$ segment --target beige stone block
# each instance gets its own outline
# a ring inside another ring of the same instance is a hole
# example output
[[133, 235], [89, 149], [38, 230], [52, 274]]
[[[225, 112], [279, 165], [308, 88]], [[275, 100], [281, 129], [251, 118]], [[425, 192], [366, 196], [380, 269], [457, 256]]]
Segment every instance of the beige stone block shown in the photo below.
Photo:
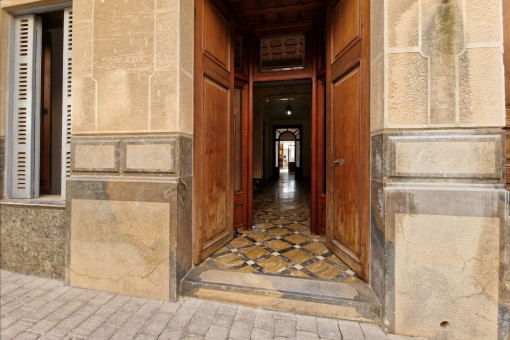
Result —
[[73, 66], [73, 76], [92, 76], [92, 62], [93, 40], [92, 23], [84, 22], [86, 23], [81, 23], [75, 22], [73, 25]]
[[179, 0], [157, 0], [157, 9], [160, 10], [177, 10], [179, 5]]
[[132, 72], [128, 70], [117, 69], [109, 71], [97, 78], [97, 131], [120, 132], [136, 132], [148, 130], [149, 90], [149, 75], [142, 72]]
[[483, 174], [497, 176], [500, 172], [501, 155], [497, 153], [499, 149], [496, 142], [439, 141], [433, 142], [416, 142], [402, 141], [395, 143], [395, 166], [394, 175], [428, 174], [441, 176], [445, 174], [463, 176]]
[[188, 0], [180, 0], [181, 12], [182, 13], [185, 15], [190, 22], [193, 22], [194, 18], [194, 1]]
[[174, 67], [178, 64], [178, 56], [179, 28], [178, 12], [166, 12], [156, 14], [156, 42], [155, 69]]
[[72, 160], [72, 171], [112, 171], [117, 172], [119, 168], [117, 160], [118, 158], [117, 151], [117, 143], [113, 142], [111, 143], [76, 143], [74, 146], [74, 154]]
[[96, 82], [92, 79], [88, 77], [83, 78], [75, 76], [73, 76], [72, 83], [73, 94], [72, 99], [72, 134], [86, 133], [95, 131], [96, 122], [95, 113], [96, 89]]
[[376, 0], [370, 0], [370, 8], [371, 12], [370, 19], [370, 33], [371, 55], [372, 63], [376, 60], [377, 56], [382, 54], [384, 51], [384, 12], [384, 1]]
[[466, 17], [467, 43], [477, 43], [502, 42], [501, 27], [502, 14], [501, 9], [501, 1], [490, 1], [470, 0], [466, 0]]
[[179, 59], [181, 69], [182, 69], [189, 73], [189, 74], [193, 74], [193, 70], [194, 66], [193, 64], [194, 60], [194, 28], [192, 22], [191, 22], [181, 14], [180, 27], [180, 43], [179, 50], [180, 54]]
[[180, 74], [180, 87], [179, 91], [180, 103], [180, 113], [179, 122], [180, 132], [189, 134], [193, 134], [193, 79], [186, 74], [182, 72]]
[[[395, 214], [395, 333], [423, 337], [457, 339], [496, 339], [498, 331], [499, 239], [500, 222], [499, 218], [465, 216], [420, 215]], [[448, 322], [449, 327], [440, 327], [442, 322]]]
[[91, 20], [93, 17], [93, 10], [94, 2], [89, 0], [74, 0], [72, 5], [73, 9], [73, 14], [74, 24], [81, 21], [87, 20]]
[[177, 132], [179, 128], [178, 95], [178, 82], [177, 69], [173, 69], [168, 71], [157, 71], [151, 79], [150, 118], [150, 131], [160, 131]]
[[155, 0], [128, 0], [124, 1], [114, 1], [94, 2], [94, 45], [93, 49], [94, 67], [94, 75], [107, 73], [113, 70], [123, 70], [131, 72], [152, 74], [154, 65]]
[[371, 83], [370, 94], [370, 112], [371, 116], [370, 118], [371, 132], [374, 132], [383, 128], [384, 126], [384, 58], [380, 58], [372, 67], [371, 70], [370, 85]]
[[174, 162], [175, 158], [175, 150], [174, 145], [170, 142], [162, 142], [147, 142], [143, 143], [139, 142], [126, 142], [125, 149], [125, 171], [144, 172], [161, 172], [170, 173], [176, 171]]
[[387, 127], [407, 125], [406, 126], [428, 124], [428, 90], [427, 67], [427, 60], [418, 53], [402, 53], [400, 54], [388, 54], [388, 69], [388, 118]]
[[128, 295], [133, 295], [165, 300], [169, 299], [169, 241], [170, 207], [169, 203], [118, 201], [102, 201], [73, 199], [71, 215], [71, 244], [72, 254], [70, 262], [70, 283], [74, 286], [103, 290]]
[[500, 48], [477, 48], [475, 49], [468, 49], [459, 59], [459, 100], [460, 123], [478, 126], [505, 126], [504, 111], [504, 99], [502, 53]]
[[422, 54], [428, 58], [429, 66], [430, 97], [429, 122], [436, 125], [454, 125], [458, 123], [457, 116], [457, 88], [458, 76], [456, 72], [457, 66], [457, 56], [465, 49], [464, 26], [463, 16], [465, 3], [461, 0], [451, 0], [444, 2], [433, 0], [421, 0], [421, 31], [422, 35], [421, 50]]
[[464, 12], [464, 0], [450, 0], [446, 2], [435, 0], [420, 0], [421, 10], [420, 9], [421, 33], [422, 37], [421, 48], [422, 53], [430, 58], [438, 54], [445, 54], [454, 56], [459, 53], [465, 48], [463, 12]]
[[387, 2], [387, 32], [388, 48], [400, 48], [419, 47], [419, 0], [391, 0]]

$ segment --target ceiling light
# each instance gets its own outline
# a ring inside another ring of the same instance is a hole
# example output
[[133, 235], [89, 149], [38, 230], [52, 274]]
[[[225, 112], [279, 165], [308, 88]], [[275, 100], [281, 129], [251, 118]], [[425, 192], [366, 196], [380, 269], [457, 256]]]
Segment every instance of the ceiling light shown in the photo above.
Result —
[[289, 98], [288, 104], [285, 109], [285, 113], [289, 116], [293, 113], [292, 110], [292, 108], [290, 104], [290, 100]]

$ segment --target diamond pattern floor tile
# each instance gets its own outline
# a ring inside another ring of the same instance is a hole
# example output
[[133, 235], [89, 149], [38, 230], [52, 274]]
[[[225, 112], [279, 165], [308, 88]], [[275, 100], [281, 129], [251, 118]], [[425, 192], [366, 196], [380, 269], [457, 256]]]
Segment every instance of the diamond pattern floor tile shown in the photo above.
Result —
[[200, 266], [243, 272], [302, 277], [327, 280], [339, 280], [351, 282], [361, 282], [360, 278], [353, 272], [339, 259], [329, 251], [325, 244], [325, 238], [310, 233], [310, 201], [309, 182], [303, 181], [295, 181], [293, 174], [282, 173], [280, 179], [266, 185], [262, 193], [253, 196], [253, 216], [254, 226], [252, 230], [242, 232], [242, 236], [235, 239], [204, 261]]

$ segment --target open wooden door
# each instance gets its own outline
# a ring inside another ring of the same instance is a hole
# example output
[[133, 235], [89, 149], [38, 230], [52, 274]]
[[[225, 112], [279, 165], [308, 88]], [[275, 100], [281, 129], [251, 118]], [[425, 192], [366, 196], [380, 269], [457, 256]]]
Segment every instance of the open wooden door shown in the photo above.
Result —
[[193, 189], [194, 211], [194, 265], [198, 264], [231, 240], [233, 236], [233, 194], [234, 188], [233, 163], [234, 81], [233, 29], [231, 17], [222, 2], [209, 0], [195, 0], [195, 50], [194, 115], [194, 180]]
[[327, 144], [326, 151], [327, 171], [326, 178], [327, 192], [326, 199], [327, 228], [326, 232], [328, 248], [362, 278], [368, 281], [369, 199], [369, 153], [370, 147], [369, 100], [369, 0], [335, 0], [329, 2], [327, 25], [326, 51], [327, 117]]

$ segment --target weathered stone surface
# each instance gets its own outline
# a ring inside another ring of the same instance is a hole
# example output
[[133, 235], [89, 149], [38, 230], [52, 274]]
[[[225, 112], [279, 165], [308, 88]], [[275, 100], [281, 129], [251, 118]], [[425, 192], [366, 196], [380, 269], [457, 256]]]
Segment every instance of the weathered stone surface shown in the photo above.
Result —
[[387, 21], [392, 24], [388, 26], [388, 34], [387, 39], [389, 48], [402, 48], [419, 47], [419, 0], [402, 0], [400, 1], [388, 1], [387, 6]]
[[[170, 256], [170, 252], [176, 254], [176, 192], [174, 183], [99, 182], [79, 182], [70, 180], [69, 187], [68, 203], [70, 207], [70, 247], [71, 251], [69, 267], [71, 284], [83, 287], [100, 289], [119, 293], [164, 299], [170, 299], [169, 285], [171, 272], [176, 270], [175, 256]], [[174, 283], [172, 290], [177, 289]]]
[[115, 142], [105, 142], [77, 143], [73, 144], [72, 171], [97, 171], [101, 172], [105, 171], [110, 172], [119, 172], [118, 155], [118, 142], [114, 141]]
[[65, 210], [61, 207], [47, 208], [39, 207], [15, 206], [2, 205], [0, 209], [0, 246], [1, 268], [11, 271], [61, 279], [64, 279], [64, 242]]
[[[379, 321], [380, 306], [372, 292], [365, 283], [352, 283], [312, 280], [308, 279], [232, 272], [211, 269], [204, 267], [195, 267], [184, 279], [181, 293], [186, 296], [192, 296], [205, 299], [211, 299], [229, 303], [238, 303], [253, 307], [280, 310], [309, 315], [365, 321]], [[259, 325], [255, 315], [249, 316], [238, 311], [236, 319], [242, 318]], [[277, 314], [276, 318], [284, 319], [285, 314]]]
[[[498, 313], [499, 259], [499, 239], [500, 219], [491, 217], [397, 214], [395, 220], [395, 332], [416, 336], [438, 337], [445, 333], [451, 333], [451, 338], [464, 339], [497, 338]], [[443, 322], [449, 322], [451, 329], [440, 327]]]
[[412, 336], [440, 337], [445, 336], [454, 339], [475, 339], [483, 337], [498, 338], [498, 320], [505, 311], [501, 306], [500, 292], [508, 291], [499, 271], [500, 266], [507, 262], [500, 246], [501, 239], [508, 239], [505, 230], [507, 223], [504, 190], [488, 187], [471, 192], [465, 184], [448, 188], [414, 185], [385, 189], [385, 251], [386, 267], [384, 320], [388, 321], [390, 330]]
[[422, 125], [428, 124], [428, 94], [427, 61], [423, 56], [418, 53], [400, 53], [398, 54], [391, 54], [387, 57], [389, 66], [387, 70], [388, 74], [388, 109], [386, 126], [397, 126], [401, 127], [405, 126]]
[[445, 182], [484, 183], [501, 184], [505, 180], [503, 163], [505, 158], [504, 147], [504, 135], [503, 131], [487, 130], [446, 130], [440, 131], [428, 130], [430, 131], [394, 132], [382, 134], [383, 138], [382, 143], [373, 138], [373, 146], [377, 146], [372, 152], [372, 163], [373, 176], [381, 180], [396, 182], [408, 182], [412, 181], [427, 182]]

